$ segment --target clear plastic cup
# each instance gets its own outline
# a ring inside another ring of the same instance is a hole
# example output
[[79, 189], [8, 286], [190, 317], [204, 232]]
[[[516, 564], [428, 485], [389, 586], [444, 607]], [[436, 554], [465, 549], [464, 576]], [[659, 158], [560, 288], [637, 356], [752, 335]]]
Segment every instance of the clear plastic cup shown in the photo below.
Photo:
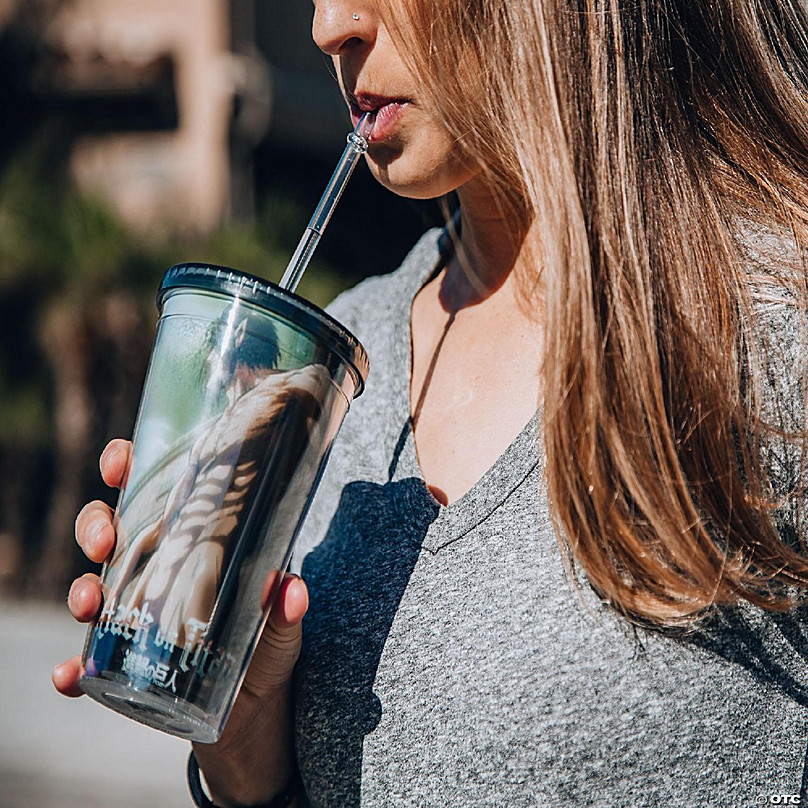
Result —
[[83, 655], [85, 671], [79, 685], [89, 696], [116, 711], [165, 732], [201, 742], [214, 742], [219, 738], [291, 555], [293, 544], [324, 467], [332, 443], [352, 399], [362, 392], [368, 369], [366, 353], [358, 341], [334, 319], [298, 296], [234, 269], [183, 263], [166, 272], [157, 296], [160, 317], [134, 435], [133, 455], [114, 516], [118, 543], [102, 574], [103, 610], [88, 632]]

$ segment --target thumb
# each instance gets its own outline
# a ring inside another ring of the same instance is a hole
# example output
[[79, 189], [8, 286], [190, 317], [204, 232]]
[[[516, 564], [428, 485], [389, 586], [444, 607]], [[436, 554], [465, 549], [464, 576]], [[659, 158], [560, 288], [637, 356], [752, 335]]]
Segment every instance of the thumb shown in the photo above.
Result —
[[[244, 682], [244, 689], [259, 697], [288, 682], [300, 652], [302, 632], [301, 623], [308, 607], [308, 593], [305, 583], [298, 576], [287, 574], [282, 580], [274, 600], [266, 625], [258, 643]], [[274, 580], [271, 575], [264, 590], [272, 594]]]
[[280, 634], [299, 627], [307, 611], [309, 602], [307, 587], [302, 579], [294, 574], [286, 573], [281, 583], [280, 588], [271, 607], [268, 623]]

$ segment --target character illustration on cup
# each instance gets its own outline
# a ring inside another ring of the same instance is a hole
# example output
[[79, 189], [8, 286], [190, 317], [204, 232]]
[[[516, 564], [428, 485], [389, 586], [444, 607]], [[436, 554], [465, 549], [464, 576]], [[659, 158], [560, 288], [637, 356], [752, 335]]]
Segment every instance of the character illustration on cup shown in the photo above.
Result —
[[202, 426], [191, 447], [184, 469], [169, 491], [164, 506], [156, 518], [127, 539], [125, 518], [118, 527], [120, 554], [111, 564], [118, 567], [118, 575], [107, 596], [105, 613], [124, 623], [146, 608], [155, 618], [160, 632], [180, 648], [210, 619], [234, 537], [256, 487], [253, 483], [268, 453], [280, 442], [281, 434], [295, 428], [301, 430], [300, 442], [305, 445], [309, 431], [319, 416], [323, 385], [329, 384], [329, 373], [323, 365], [313, 364], [289, 371], [278, 371], [278, 343], [249, 336], [247, 317], [233, 327], [232, 314], [213, 323], [206, 336], [206, 397], [213, 401], [226, 396], [224, 410]]

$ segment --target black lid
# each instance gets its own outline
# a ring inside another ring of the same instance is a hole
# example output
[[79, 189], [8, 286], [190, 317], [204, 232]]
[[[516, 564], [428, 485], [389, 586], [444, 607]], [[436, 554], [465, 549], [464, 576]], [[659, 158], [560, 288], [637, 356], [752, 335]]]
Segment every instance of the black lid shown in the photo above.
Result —
[[217, 265], [188, 262], [175, 265], [165, 272], [157, 293], [157, 308], [161, 311], [166, 295], [172, 290], [182, 288], [194, 288], [219, 293], [246, 301], [280, 315], [303, 329], [341, 357], [348, 365], [356, 379], [355, 397], [362, 393], [369, 368], [367, 354], [357, 338], [325, 312], [305, 299], [274, 284], [238, 270]]

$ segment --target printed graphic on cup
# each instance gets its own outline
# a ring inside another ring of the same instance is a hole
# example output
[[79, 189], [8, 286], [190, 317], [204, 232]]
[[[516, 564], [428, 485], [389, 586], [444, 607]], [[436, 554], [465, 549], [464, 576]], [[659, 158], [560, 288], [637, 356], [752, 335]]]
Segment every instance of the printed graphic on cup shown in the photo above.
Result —
[[203, 741], [217, 740], [262, 627], [266, 610], [288, 562], [292, 544], [350, 400], [361, 391], [367, 369], [365, 354], [358, 342], [325, 314], [295, 296], [232, 270], [182, 265], [167, 272], [159, 298], [162, 311], [135, 432], [133, 456], [115, 516], [118, 544], [103, 573], [104, 608], [86, 641], [82, 688], [102, 703], [159, 729]]

